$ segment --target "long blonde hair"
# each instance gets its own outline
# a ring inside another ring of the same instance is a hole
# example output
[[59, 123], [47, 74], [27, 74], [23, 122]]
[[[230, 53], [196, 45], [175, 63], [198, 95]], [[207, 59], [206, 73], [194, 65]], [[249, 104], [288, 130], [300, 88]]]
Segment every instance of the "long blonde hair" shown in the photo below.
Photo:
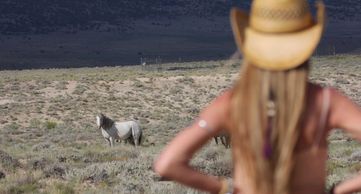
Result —
[[[246, 175], [248, 182], [242, 184], [248, 184], [251, 189], [250, 193], [265, 194], [285, 194], [289, 193], [290, 179], [293, 167], [293, 161], [294, 149], [299, 136], [299, 130], [306, 102], [308, 75], [308, 62], [294, 69], [283, 71], [274, 71], [264, 70], [245, 62], [242, 64], [241, 76], [235, 86], [232, 98], [232, 107], [231, 112], [232, 126], [230, 130], [232, 139], [232, 150], [235, 163], [241, 170], [243, 175]], [[266, 111], [270, 111], [268, 105], [271, 102], [274, 106], [274, 115], [269, 116]], [[272, 152], [269, 157], [265, 157], [265, 152], [268, 147]]]

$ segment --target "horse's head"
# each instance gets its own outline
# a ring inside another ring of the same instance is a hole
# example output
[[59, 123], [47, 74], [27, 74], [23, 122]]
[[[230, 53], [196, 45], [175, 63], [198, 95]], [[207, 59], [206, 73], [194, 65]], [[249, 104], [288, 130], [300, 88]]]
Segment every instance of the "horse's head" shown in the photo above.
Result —
[[96, 121], [99, 131], [102, 128], [106, 130], [112, 127], [112, 126], [114, 122], [113, 120], [105, 116], [104, 114], [100, 113], [100, 114], [96, 116]]

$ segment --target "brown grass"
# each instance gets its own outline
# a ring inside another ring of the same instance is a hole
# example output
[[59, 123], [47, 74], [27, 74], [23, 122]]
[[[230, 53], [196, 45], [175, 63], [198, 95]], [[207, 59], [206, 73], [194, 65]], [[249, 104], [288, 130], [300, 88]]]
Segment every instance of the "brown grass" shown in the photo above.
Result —
[[[159, 182], [157, 175], [152, 172], [152, 162], [163, 147], [180, 130], [190, 124], [202, 108], [208, 104], [213, 98], [232, 85], [237, 76], [239, 65], [238, 61], [211, 61], [207, 62], [168, 64], [144, 67], [140, 66], [44, 70], [4, 71], [0, 72], [0, 148], [13, 159], [19, 161], [19, 165], [14, 168], [5, 162], [0, 162], [0, 170], [7, 176], [0, 180], [0, 193], [32, 192], [41, 193], [190, 193], [198, 192], [170, 182]], [[361, 70], [359, 66], [360, 56], [339, 56], [314, 58], [311, 79], [319, 84], [338, 88], [361, 105], [361, 97], [358, 93], [361, 88]], [[358, 163], [358, 154], [359, 144], [349, 139], [341, 131], [335, 131], [330, 137], [330, 159], [328, 165], [328, 185], [350, 176], [361, 168]], [[121, 121], [135, 118], [139, 120], [144, 130], [143, 146], [137, 149], [128, 144], [120, 143], [110, 150], [95, 125], [95, 117], [100, 111], [115, 119]], [[231, 168], [229, 150], [225, 150], [223, 146], [218, 146], [212, 141], [199, 152], [192, 162], [194, 166], [204, 172], [220, 176], [230, 176]]]

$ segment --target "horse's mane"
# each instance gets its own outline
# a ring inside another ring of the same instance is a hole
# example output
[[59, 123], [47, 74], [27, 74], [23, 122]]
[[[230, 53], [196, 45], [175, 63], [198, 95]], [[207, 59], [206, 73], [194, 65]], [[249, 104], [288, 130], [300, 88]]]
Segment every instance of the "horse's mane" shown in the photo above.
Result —
[[114, 123], [114, 121], [108, 117], [102, 114], [101, 113], [102, 122], [101, 124], [102, 128], [106, 130], [112, 127]]

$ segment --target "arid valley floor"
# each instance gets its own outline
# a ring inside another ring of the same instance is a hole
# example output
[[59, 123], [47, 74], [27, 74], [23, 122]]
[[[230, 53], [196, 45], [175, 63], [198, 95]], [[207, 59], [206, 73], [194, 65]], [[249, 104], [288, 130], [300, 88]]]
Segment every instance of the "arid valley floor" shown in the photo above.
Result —
[[[152, 171], [152, 163], [159, 152], [174, 135], [192, 122], [202, 108], [223, 91], [231, 87], [237, 77], [240, 65], [240, 61], [209, 61], [203, 62], [178, 63], [142, 66], [36, 70], [10, 71], [0, 71], [0, 193], [164, 193], [199, 193], [171, 182], [159, 181], [159, 177]], [[322, 85], [335, 87], [347, 95], [361, 106], [361, 55], [336, 55], [324, 57], [313, 57], [312, 62], [311, 81]], [[329, 137], [329, 158], [327, 168], [327, 186], [353, 175], [361, 169], [361, 145], [339, 130], [334, 130]], [[95, 116], [101, 112], [118, 121], [138, 119], [144, 131], [142, 146], [136, 148], [129, 144], [119, 143], [113, 148], [109, 148], [96, 126]], [[219, 176], [231, 177], [230, 150], [218, 145], [212, 140], [194, 158], [192, 165], [204, 172]]]

